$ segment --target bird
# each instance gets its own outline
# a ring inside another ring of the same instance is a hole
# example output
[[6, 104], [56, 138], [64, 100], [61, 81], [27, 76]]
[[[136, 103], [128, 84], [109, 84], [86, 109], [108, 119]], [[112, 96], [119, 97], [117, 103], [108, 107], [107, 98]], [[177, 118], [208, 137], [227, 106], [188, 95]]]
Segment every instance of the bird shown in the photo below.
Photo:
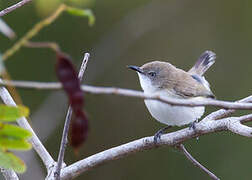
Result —
[[[145, 93], [152, 94], [159, 94], [159, 95], [177, 99], [182, 99], [199, 100], [205, 98], [216, 98], [210, 88], [210, 85], [203, 75], [214, 63], [216, 58], [216, 53], [207, 50], [201, 54], [193, 67], [189, 71], [185, 71], [181, 69], [176, 67], [168, 62], [158, 61], [152, 61], [145, 64], [141, 66], [130, 65], [127, 67], [137, 72], [139, 79], [141, 87]], [[167, 126], [161, 129], [155, 133], [154, 138], [154, 142], [157, 143], [164, 131], [173, 126], [181, 126], [190, 124], [190, 127], [195, 128], [195, 124], [202, 116], [204, 114], [205, 108], [204, 106], [192, 107], [178, 106], [172, 105], [156, 100], [145, 99], [144, 101], [147, 108], [153, 118]]]

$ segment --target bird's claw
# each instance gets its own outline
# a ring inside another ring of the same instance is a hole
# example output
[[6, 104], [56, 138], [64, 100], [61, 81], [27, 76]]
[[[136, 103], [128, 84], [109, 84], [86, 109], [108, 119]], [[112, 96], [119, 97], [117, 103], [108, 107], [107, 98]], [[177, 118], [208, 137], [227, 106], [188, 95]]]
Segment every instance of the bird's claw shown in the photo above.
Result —
[[190, 129], [195, 130], [196, 129], [196, 125], [197, 121], [193, 121], [195, 122], [191, 122], [189, 125], [189, 129], [192, 130]]
[[156, 134], [155, 132], [154, 139], [154, 144], [157, 144], [158, 142], [161, 138], [162, 132], [161, 134], [159, 130]]
[[157, 144], [160, 139], [161, 139], [161, 135], [163, 134], [165, 130], [169, 129], [171, 126], [166, 126], [168, 127], [165, 127], [156, 132], [154, 136], [154, 144]]

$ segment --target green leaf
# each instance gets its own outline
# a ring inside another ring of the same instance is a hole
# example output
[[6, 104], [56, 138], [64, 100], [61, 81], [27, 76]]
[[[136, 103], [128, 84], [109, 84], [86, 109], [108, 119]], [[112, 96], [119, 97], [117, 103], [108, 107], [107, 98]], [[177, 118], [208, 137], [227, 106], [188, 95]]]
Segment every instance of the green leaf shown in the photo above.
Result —
[[27, 150], [31, 149], [31, 144], [26, 141], [27, 140], [15, 138], [9, 137], [0, 136], [0, 147], [4, 149], [17, 150]]
[[87, 9], [82, 9], [70, 7], [67, 7], [66, 11], [70, 14], [76, 16], [88, 17], [88, 22], [89, 26], [93, 26], [95, 22], [95, 17], [92, 11], [93, 10]]
[[6, 121], [6, 122], [10, 121], [14, 121], [19, 118], [23, 116], [27, 117], [29, 114], [29, 109], [27, 107], [23, 106], [20, 105], [16, 107], [17, 106], [8, 106], [1, 104], [0, 107], [0, 121]]
[[23, 161], [12, 153], [10, 152], [5, 151], [2, 149], [0, 149], [0, 166], [6, 169], [11, 169], [18, 173], [24, 173], [26, 170], [26, 166]]
[[30, 131], [15, 125], [7, 124], [0, 123], [0, 137], [7, 137], [21, 139], [26, 139], [32, 136], [32, 133]]

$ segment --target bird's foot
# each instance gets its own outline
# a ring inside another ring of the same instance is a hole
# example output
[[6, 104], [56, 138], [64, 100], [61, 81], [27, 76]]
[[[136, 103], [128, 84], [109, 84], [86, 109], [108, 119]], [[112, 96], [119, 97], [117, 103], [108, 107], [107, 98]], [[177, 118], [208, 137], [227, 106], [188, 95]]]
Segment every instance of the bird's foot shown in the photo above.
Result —
[[154, 144], [157, 144], [160, 139], [161, 139], [161, 135], [163, 135], [165, 130], [166, 130], [172, 126], [168, 126], [166, 127], [165, 127], [156, 132], [154, 136]]
[[195, 120], [193, 123], [192, 121], [189, 125], [189, 129], [191, 130], [191, 129], [195, 130], [196, 129], [195, 125], [197, 122]]
[[198, 120], [196, 120], [192, 122], [189, 124], [189, 127], [190, 131], [191, 129], [195, 130], [196, 129], [196, 125], [198, 122]]
[[[194, 132], [196, 129], [196, 125], [198, 122], [198, 120], [195, 121], [189, 124], [189, 128], [191, 131], [191, 128]], [[197, 142], [199, 139], [199, 137], [196, 137]]]

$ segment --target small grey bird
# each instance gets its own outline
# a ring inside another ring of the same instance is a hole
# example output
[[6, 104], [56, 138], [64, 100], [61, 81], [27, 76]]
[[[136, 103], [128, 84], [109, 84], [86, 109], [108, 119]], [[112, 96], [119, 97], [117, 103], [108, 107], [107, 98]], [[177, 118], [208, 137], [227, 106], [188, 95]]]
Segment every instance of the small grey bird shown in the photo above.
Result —
[[[211, 51], [205, 51], [199, 58], [194, 66], [187, 72], [181, 69], [177, 68], [168, 62], [154, 61], [145, 64], [140, 67], [136, 66], [127, 66], [131, 69], [136, 71], [139, 77], [141, 87], [145, 93], [157, 93], [163, 96], [167, 96], [172, 98], [183, 99], [190, 99], [195, 100], [203, 98], [214, 98], [214, 95], [210, 89], [210, 85], [206, 80], [203, 75], [214, 62], [216, 58], [216, 54]], [[146, 106], [153, 117], [160, 122], [165, 124], [169, 126], [160, 130], [155, 134], [154, 139], [156, 143], [166, 129], [171, 126], [180, 126], [188, 124], [192, 124], [194, 128], [194, 122], [198, 120], [204, 113], [205, 109], [206, 108], [202, 106], [196, 107], [172, 106], [168, 104], [155, 100], [144, 100]]]

